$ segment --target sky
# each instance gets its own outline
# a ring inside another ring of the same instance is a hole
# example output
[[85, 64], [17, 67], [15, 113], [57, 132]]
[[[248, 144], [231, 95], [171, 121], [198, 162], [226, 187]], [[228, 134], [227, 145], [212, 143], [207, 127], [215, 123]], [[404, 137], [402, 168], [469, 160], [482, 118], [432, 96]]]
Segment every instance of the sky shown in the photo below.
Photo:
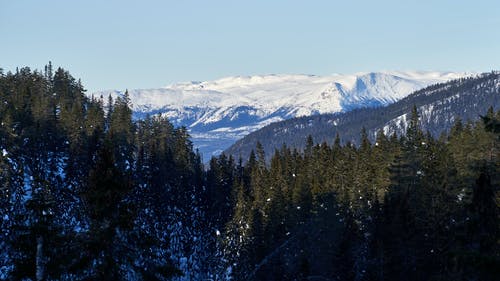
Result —
[[336, 73], [346, 74], [366, 71], [399, 70], [466, 71], [481, 72], [500, 69], [500, 1], [430, 0], [376, 0], [324, 0], [245, 0], [181, 0], [171, 1], [87, 0], [83, 1], [53, 0], [0, 0], [0, 68], [12, 72], [18, 67], [28, 66], [33, 69], [42, 69], [50, 60], [53, 65], [65, 68], [91, 92], [108, 89], [127, 89], [163, 87], [176, 82], [211, 80], [228, 76], [270, 74], [305, 74], [326, 75]]

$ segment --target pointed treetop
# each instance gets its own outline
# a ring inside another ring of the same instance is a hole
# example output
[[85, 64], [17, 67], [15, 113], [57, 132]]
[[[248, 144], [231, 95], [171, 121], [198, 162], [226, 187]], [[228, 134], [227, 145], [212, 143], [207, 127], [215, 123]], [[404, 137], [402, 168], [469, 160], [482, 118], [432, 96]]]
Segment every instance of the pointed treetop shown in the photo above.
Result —
[[368, 138], [368, 135], [365, 127], [363, 125], [361, 132], [361, 139], [360, 148], [365, 151], [366, 151], [370, 148], [371, 144]]

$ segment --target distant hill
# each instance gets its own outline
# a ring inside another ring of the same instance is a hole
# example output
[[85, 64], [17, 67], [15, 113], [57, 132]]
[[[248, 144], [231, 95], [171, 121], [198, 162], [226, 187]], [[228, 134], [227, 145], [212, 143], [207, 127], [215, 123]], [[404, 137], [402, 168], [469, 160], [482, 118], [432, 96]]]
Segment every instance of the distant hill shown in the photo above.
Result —
[[492, 106], [497, 111], [500, 107], [500, 72], [496, 71], [467, 78], [462, 78], [443, 83], [433, 85], [418, 91], [392, 104], [373, 108], [355, 109], [347, 113], [327, 114], [296, 118], [274, 123], [250, 134], [237, 142], [224, 152], [228, 154], [247, 159], [251, 150], [255, 148], [256, 142], [261, 142], [268, 157], [272, 154], [275, 148], [280, 148], [283, 144], [301, 149], [305, 146], [307, 136], [311, 135], [316, 143], [326, 142], [330, 144], [338, 133], [344, 143], [348, 141], [357, 143], [361, 131], [363, 127], [367, 130], [369, 137], [373, 140], [378, 130], [383, 129], [387, 135], [395, 133], [400, 134], [405, 131], [407, 117], [414, 105], [416, 105], [420, 114], [422, 128], [437, 137], [441, 132], [451, 129], [450, 128], [457, 118], [464, 120], [476, 120]]
[[[388, 105], [423, 87], [457, 78], [464, 77], [467, 73], [405, 71], [407, 72], [380, 72], [358, 73], [350, 75], [332, 75], [326, 76], [281, 74], [277, 75], [238, 76], [224, 78], [212, 81], [180, 83], [157, 89], [146, 89], [130, 90], [129, 94], [133, 107], [135, 119], [141, 119], [147, 115], [160, 114], [167, 117], [174, 125], [187, 127], [194, 143], [206, 160], [226, 149], [237, 140], [271, 123], [296, 117], [348, 111], [356, 108]], [[96, 96], [123, 95], [122, 91], [103, 91], [92, 94]]]

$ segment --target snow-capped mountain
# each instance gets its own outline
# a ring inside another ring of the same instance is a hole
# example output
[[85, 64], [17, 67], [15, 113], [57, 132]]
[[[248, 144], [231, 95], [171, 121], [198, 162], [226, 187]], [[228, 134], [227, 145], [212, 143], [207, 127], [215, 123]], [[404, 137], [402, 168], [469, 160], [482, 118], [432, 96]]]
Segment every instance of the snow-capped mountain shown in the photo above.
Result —
[[[361, 107], [385, 105], [395, 102], [415, 91], [429, 85], [443, 82], [465, 76], [465, 73], [437, 72], [379, 72], [375, 73], [360, 73], [349, 75], [316, 76], [312, 75], [273, 75], [228, 77], [213, 81], [180, 83], [156, 89], [146, 89], [128, 90], [133, 107], [135, 118], [141, 118], [149, 114], [161, 114], [169, 118], [174, 125], [187, 127], [192, 135], [194, 144], [203, 155], [205, 160], [227, 148], [238, 139], [270, 123], [300, 116], [339, 112]], [[94, 96], [121, 95], [122, 91], [104, 91], [93, 94]]]

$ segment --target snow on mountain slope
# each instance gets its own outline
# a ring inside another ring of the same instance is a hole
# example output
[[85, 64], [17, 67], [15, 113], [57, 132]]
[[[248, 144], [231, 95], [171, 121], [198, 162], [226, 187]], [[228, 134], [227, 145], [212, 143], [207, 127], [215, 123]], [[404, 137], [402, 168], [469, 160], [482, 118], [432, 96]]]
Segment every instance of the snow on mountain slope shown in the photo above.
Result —
[[[348, 75], [315, 76], [311, 75], [269, 75], [228, 77], [213, 81], [180, 83], [157, 89], [146, 89], [130, 90], [129, 94], [133, 107], [135, 118], [141, 118], [149, 114], [161, 114], [178, 126], [186, 126], [190, 131], [195, 146], [201, 150], [205, 160], [225, 149], [236, 140], [272, 122], [300, 116], [345, 111], [360, 107], [385, 105], [392, 103], [425, 86], [466, 76], [466, 73], [418, 72], [380, 72], [376, 73], [359, 73]], [[93, 94], [94, 96], [121, 95], [121, 91], [104, 91]]]

